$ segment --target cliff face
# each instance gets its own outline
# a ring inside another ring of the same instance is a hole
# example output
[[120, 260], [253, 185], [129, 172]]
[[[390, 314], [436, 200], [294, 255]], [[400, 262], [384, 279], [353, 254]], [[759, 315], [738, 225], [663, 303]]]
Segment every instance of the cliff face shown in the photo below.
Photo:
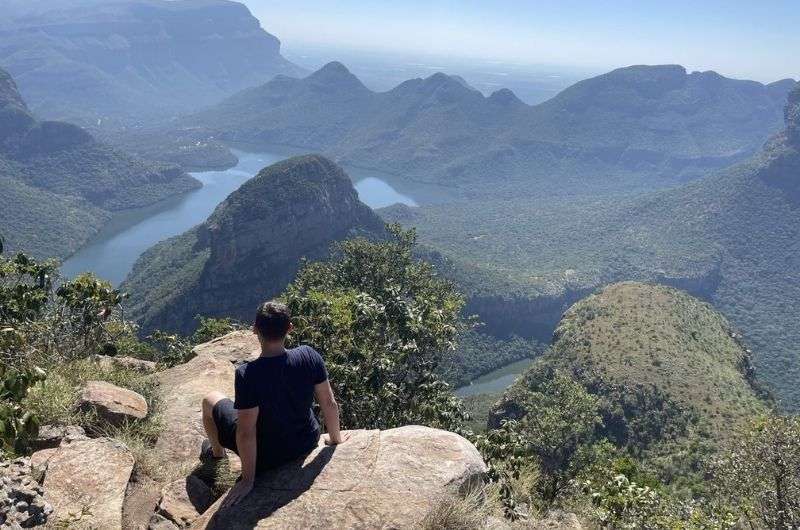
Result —
[[18, 13], [12, 9], [10, 19], [0, 25], [0, 38], [4, 44], [0, 54], [0, 62], [12, 72], [37, 115], [97, 126], [97, 120], [116, 122], [140, 122], [210, 104], [247, 87], [263, 83], [278, 73], [296, 74], [302, 71], [280, 55], [280, 41], [264, 30], [243, 4], [222, 0], [129, 0], [110, 2], [88, 2], [84, 0], [68, 0]]
[[133, 310], [144, 326], [185, 331], [192, 330], [195, 315], [230, 316], [249, 321], [259, 303], [280, 293], [293, 278], [303, 258], [318, 259], [326, 256], [332, 243], [356, 235], [376, 236], [383, 234], [383, 223], [367, 206], [360, 202], [348, 176], [332, 162], [320, 156], [305, 156], [291, 159], [266, 168], [221, 203], [205, 223], [187, 233], [157, 245], [140, 258], [125, 285], [134, 295]]

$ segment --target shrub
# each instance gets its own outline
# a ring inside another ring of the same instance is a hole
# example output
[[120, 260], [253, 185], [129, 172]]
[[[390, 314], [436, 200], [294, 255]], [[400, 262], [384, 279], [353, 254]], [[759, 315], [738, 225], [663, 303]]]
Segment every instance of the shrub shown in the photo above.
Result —
[[411, 231], [405, 232], [395, 226], [390, 228], [392, 239], [376, 242], [360, 238], [343, 242], [336, 247], [333, 258], [325, 262], [306, 264], [282, 297], [292, 311], [295, 328], [290, 340], [311, 345], [324, 355], [334, 389], [341, 404], [342, 423], [345, 428], [363, 427], [384, 429], [415, 423], [456, 430], [464, 418], [459, 401], [438, 373], [441, 364], [453, 350], [455, 338], [464, 325], [459, 316], [465, 301], [451, 283], [438, 277], [431, 265], [411, 257], [416, 235]]

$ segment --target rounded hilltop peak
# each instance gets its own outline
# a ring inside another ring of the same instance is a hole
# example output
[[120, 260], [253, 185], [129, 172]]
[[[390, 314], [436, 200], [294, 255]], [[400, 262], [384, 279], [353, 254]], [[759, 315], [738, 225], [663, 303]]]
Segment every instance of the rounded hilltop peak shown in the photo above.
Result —
[[311, 154], [291, 158], [264, 168], [255, 176], [230, 195], [215, 211], [206, 223], [210, 226], [239, 225], [251, 218], [280, 218], [282, 223], [307, 215], [322, 215], [323, 211], [335, 215], [346, 213], [371, 220], [371, 210], [360, 201], [350, 178], [340, 166], [322, 155]]
[[327, 87], [342, 88], [353, 90], [368, 90], [354, 74], [343, 64], [337, 61], [333, 61], [328, 63], [318, 70], [310, 75], [307, 79], [313, 82], [321, 84]]
[[488, 98], [490, 102], [496, 103], [504, 106], [517, 105], [525, 105], [516, 95], [513, 91], [507, 88], [503, 88], [496, 91], [491, 94], [489, 98]]

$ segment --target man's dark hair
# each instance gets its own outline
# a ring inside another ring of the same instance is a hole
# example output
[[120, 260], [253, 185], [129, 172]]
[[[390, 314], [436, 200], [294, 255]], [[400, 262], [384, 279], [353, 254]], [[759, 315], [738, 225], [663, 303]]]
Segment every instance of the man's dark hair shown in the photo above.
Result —
[[289, 330], [291, 319], [291, 315], [290, 311], [286, 305], [273, 301], [269, 301], [260, 305], [257, 311], [255, 321], [255, 327], [259, 334], [263, 339], [271, 341], [278, 340], [285, 338]]

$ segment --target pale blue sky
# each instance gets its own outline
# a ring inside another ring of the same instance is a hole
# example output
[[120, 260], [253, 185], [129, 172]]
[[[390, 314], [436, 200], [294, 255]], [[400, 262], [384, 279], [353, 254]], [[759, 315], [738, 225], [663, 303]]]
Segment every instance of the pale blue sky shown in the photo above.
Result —
[[692, 70], [713, 70], [734, 77], [771, 81], [787, 77], [800, 78], [800, 0], [615, 0], [545, 0], [537, 1], [503, 0], [488, 1], [466, 0], [357, 1], [353, 0], [244, 0], [268, 31], [279, 37], [287, 47], [310, 45], [330, 45], [344, 48], [410, 52], [499, 60], [529, 64], [548, 64], [608, 69], [624, 65], [678, 63]]

